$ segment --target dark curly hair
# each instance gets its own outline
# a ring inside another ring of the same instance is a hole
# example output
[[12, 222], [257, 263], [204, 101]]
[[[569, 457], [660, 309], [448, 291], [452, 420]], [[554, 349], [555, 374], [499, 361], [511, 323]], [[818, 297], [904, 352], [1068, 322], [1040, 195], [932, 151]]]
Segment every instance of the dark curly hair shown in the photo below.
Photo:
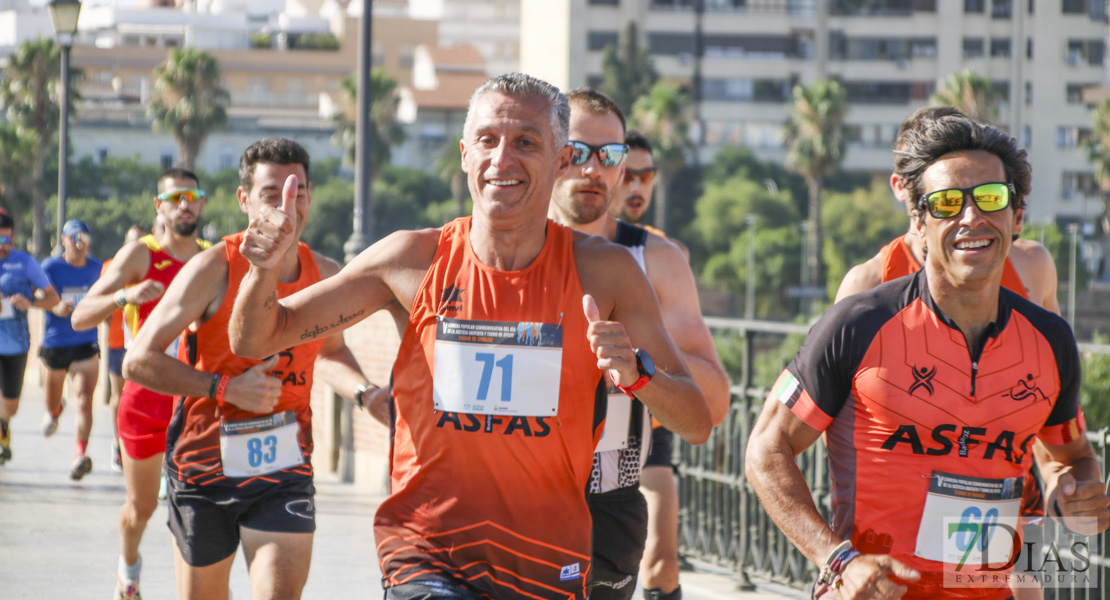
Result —
[[1031, 167], [1024, 149], [1019, 148], [1014, 138], [993, 126], [982, 124], [963, 116], [949, 115], [925, 121], [920, 128], [907, 130], [901, 138], [902, 148], [896, 151], [895, 170], [918, 211], [924, 214], [925, 208], [920, 199], [924, 192], [921, 178], [928, 167], [949, 153], [979, 150], [996, 155], [1002, 161], [1007, 181], [1012, 184], [1014, 191], [1011, 206], [1016, 210], [1025, 207], [1025, 196], [1029, 193], [1031, 184]]

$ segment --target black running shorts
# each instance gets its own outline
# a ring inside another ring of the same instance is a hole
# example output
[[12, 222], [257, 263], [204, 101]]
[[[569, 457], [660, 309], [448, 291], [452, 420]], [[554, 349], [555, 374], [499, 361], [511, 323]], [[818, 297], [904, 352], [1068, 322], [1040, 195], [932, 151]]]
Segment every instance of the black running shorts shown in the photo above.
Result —
[[637, 589], [636, 581], [646, 542], [648, 513], [646, 502], [637, 485], [598, 494], [587, 494], [587, 500], [593, 521], [592, 539], [593, 543], [589, 590], [589, 600], [629, 600]]
[[99, 355], [99, 348], [97, 342], [51, 348], [41, 347], [39, 354], [46, 366], [52, 370], [68, 370], [73, 363], [82, 361]]
[[193, 567], [203, 567], [216, 563], [236, 553], [240, 541], [239, 528], [244, 527], [261, 531], [293, 533], [311, 533], [315, 532], [314, 486], [310, 478], [246, 488], [235, 488], [193, 485], [170, 478], [168, 493], [168, 523], [184, 560]]

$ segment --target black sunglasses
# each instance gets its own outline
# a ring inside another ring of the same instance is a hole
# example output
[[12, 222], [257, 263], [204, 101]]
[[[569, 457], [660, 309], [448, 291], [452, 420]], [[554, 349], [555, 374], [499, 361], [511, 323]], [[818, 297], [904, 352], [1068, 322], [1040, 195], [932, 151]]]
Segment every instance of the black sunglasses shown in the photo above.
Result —
[[623, 143], [610, 143], [596, 146], [578, 141], [571, 141], [567, 144], [573, 148], [571, 163], [575, 165], [582, 165], [589, 161], [590, 155], [596, 153], [602, 166], [613, 167], [621, 165], [624, 161], [628, 152], [628, 146]]

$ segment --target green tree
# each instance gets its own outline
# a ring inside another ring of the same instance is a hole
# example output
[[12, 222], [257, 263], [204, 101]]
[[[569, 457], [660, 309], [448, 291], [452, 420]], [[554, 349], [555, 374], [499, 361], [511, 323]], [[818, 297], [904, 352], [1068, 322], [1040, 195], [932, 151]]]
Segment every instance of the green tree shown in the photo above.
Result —
[[[384, 167], [391, 162], [391, 147], [403, 144], [405, 137], [404, 129], [397, 119], [397, 109], [400, 99], [397, 93], [397, 82], [388, 76], [383, 68], [379, 67], [371, 71], [370, 90], [371, 94], [368, 125], [369, 141], [369, 160], [370, 166], [369, 181], [373, 182]], [[356, 115], [357, 111], [358, 83], [354, 76], [349, 75], [340, 82], [340, 101], [342, 110], [333, 117], [336, 129], [333, 141], [344, 150], [344, 154], [350, 164], [354, 164], [357, 140]]]
[[[1088, 160], [1095, 168], [1096, 176], [1103, 203], [1103, 209], [1101, 217], [1101, 225], [1103, 252], [1103, 257], [1110, 257], [1110, 99], [1104, 99], [1093, 107], [1091, 114], [1092, 131], [1090, 136], [1083, 141], [1083, 146], [1087, 152]], [[1110, 258], [1103, 260], [1103, 266], [1099, 277], [1100, 281], [1110, 281]]]
[[793, 91], [794, 102], [788, 106], [790, 117], [783, 130], [787, 150], [785, 163], [787, 168], [802, 175], [809, 189], [808, 220], [809, 251], [808, 266], [812, 284], [822, 282], [821, 259], [822, 248], [821, 199], [823, 181], [826, 176], [836, 170], [844, 157], [846, 142], [846, 129], [844, 121], [848, 108], [845, 91], [836, 80], [819, 80], [808, 86], [796, 85]]
[[970, 69], [964, 69], [950, 74], [939, 82], [937, 89], [931, 97], [930, 102], [934, 105], [953, 106], [972, 119], [987, 123], [993, 123], [997, 120], [1001, 96], [990, 79], [976, 73]]
[[834, 297], [841, 281], [849, 269], [875, 255], [883, 245], [907, 230], [908, 218], [904, 207], [893, 198], [889, 186], [885, 181], [876, 179], [870, 188], [860, 188], [848, 193], [840, 192], [828, 192], [822, 202], [822, 219], [825, 225], [823, 257], [827, 268], [827, 293], [830, 298]]
[[692, 116], [692, 104], [685, 92], [671, 84], [660, 82], [652, 87], [649, 94], [636, 100], [631, 113], [631, 123], [651, 140], [659, 182], [654, 193], [655, 212], [654, 225], [666, 231], [668, 185], [686, 163], [687, 157], [694, 149], [688, 132]]
[[20, 215], [25, 214], [31, 206], [27, 202], [31, 197], [35, 182], [32, 176], [33, 169], [34, 141], [28, 136], [22, 134], [16, 126], [9, 124], [0, 125], [0, 205], [9, 210], [18, 222]]
[[636, 101], [640, 98], [649, 94], [659, 78], [647, 47], [640, 47], [637, 24], [630, 20], [621, 38], [619, 48], [609, 44], [604, 50], [602, 61], [602, 80], [598, 89], [613, 100], [626, 115], [630, 114]]
[[[1110, 427], [1110, 404], [1105, 400], [1110, 387], [1110, 355], [1092, 353], [1088, 352], [1081, 355], [1083, 376], [1080, 391], [1081, 406], [1085, 416], [1089, 430], [1096, 430]], [[1097, 333], [1093, 336], [1092, 343], [1104, 345], [1110, 343], [1110, 339], [1106, 334]]]
[[194, 169], [197, 156], [211, 131], [224, 128], [227, 124], [226, 108], [231, 96], [219, 85], [220, 73], [218, 61], [209, 53], [193, 48], [181, 49], [175, 48], [170, 50], [166, 60], [154, 69], [154, 88], [148, 111], [154, 131], [171, 131], [178, 147], [180, 165], [188, 169]]
[[[45, 229], [45, 176], [58, 129], [60, 118], [59, 98], [61, 91], [60, 81], [61, 57], [60, 49], [52, 39], [39, 38], [24, 43], [10, 59], [3, 73], [3, 84], [0, 88], [0, 102], [5, 108], [8, 121], [15, 125], [20, 138], [30, 143], [31, 155], [30, 171], [31, 185], [24, 190], [31, 193], [33, 221], [33, 250], [36, 256], [43, 256], [49, 251]], [[80, 70], [70, 69], [71, 91], [81, 76]], [[79, 96], [71, 92], [70, 109]]]

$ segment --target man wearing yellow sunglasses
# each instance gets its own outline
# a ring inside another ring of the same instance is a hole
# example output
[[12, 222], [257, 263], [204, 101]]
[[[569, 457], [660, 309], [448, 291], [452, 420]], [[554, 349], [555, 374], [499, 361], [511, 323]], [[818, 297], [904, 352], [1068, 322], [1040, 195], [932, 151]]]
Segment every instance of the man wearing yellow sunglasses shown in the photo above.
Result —
[[[1106, 530], [1110, 517], [1101, 468], [1087, 437], [1079, 399], [1079, 356], [1072, 330], [1062, 318], [1001, 286], [1005, 261], [1022, 219], [1032, 171], [1024, 151], [1005, 133], [961, 116], [951, 115], [927, 121], [920, 130], [906, 132], [896, 167], [909, 198], [917, 199], [914, 229], [926, 248], [924, 269], [837, 302], [812, 328], [802, 349], [779, 376], [748, 441], [745, 471], [767, 512], [799, 550], [821, 569], [814, 597], [1010, 598], [1011, 568], [1026, 550], [1020, 535], [1022, 485], [1030, 475], [1035, 442], [1064, 469], [1049, 474], [1048, 507], [1069, 529], [1088, 536]], [[829, 452], [832, 516], [826, 524], [794, 459], [823, 435]], [[957, 528], [983, 542], [966, 543]]]
[[[205, 204], [205, 197], [195, 173], [181, 168], [173, 168], [162, 173], [157, 182], [158, 193], [153, 199], [156, 212], [164, 226], [161, 230], [125, 245], [117, 252], [110, 266], [75, 308], [71, 318], [74, 330], [94, 328], [119, 308], [124, 310], [126, 338], [132, 340], [160, 300], [166, 288], [188, 260], [211, 245], [197, 238], [199, 219]], [[141, 563], [138, 550], [146, 525], [157, 506], [166, 432], [172, 409], [172, 397], [149, 390], [131, 382], [125, 382], [117, 417], [127, 491], [127, 498], [120, 514], [121, 553], [116, 594], [113, 598], [128, 600], [139, 597], [138, 585]], [[173, 343], [165, 350], [176, 356], [177, 344]]]

